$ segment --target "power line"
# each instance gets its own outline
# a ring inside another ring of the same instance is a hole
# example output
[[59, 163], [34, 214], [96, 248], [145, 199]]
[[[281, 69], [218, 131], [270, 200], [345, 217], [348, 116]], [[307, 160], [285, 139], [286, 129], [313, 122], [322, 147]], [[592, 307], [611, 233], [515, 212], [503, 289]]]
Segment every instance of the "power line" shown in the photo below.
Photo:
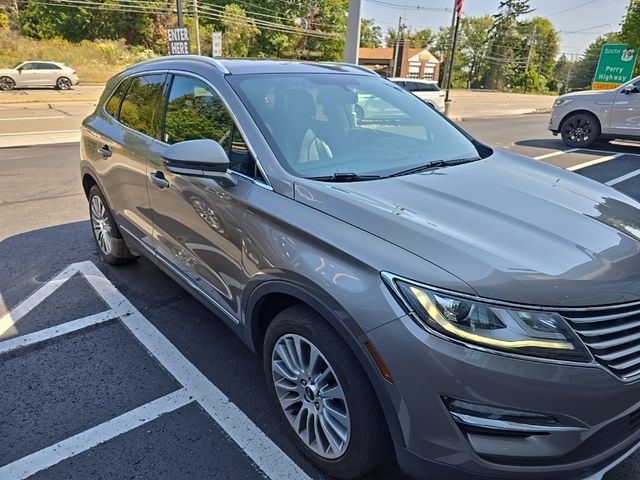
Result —
[[597, 2], [599, 0], [589, 0], [589, 1], [576, 5], [572, 7], [568, 8], [545, 15], [548, 17], [564, 13], [572, 10], [577, 9], [590, 4]]

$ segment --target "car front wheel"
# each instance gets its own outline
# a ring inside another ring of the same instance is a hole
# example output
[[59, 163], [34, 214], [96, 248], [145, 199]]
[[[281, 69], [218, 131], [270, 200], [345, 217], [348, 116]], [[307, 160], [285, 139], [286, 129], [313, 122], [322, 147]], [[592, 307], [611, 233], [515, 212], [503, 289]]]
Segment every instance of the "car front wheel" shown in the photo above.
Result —
[[318, 313], [303, 305], [294, 305], [279, 313], [268, 327], [264, 344], [264, 369], [270, 392], [289, 433], [297, 447], [319, 468], [337, 478], [350, 479], [363, 475], [384, 461], [391, 452], [386, 426], [373, 389], [366, 374], [350, 349], [334, 329]]
[[5, 76], [4, 77], [0, 77], [0, 90], [4, 91], [8, 91], [13, 89], [15, 86], [15, 82], [12, 78]]
[[573, 148], [588, 147], [594, 143], [598, 138], [600, 134], [600, 126], [598, 121], [594, 115], [580, 112], [580, 113], [571, 114], [563, 123], [561, 130], [561, 136], [564, 143], [568, 146]]
[[120, 233], [103, 195], [98, 186], [94, 185], [90, 190], [89, 195], [89, 210], [93, 233], [100, 255], [104, 261], [112, 265], [129, 263], [136, 261], [139, 257], [131, 253]]

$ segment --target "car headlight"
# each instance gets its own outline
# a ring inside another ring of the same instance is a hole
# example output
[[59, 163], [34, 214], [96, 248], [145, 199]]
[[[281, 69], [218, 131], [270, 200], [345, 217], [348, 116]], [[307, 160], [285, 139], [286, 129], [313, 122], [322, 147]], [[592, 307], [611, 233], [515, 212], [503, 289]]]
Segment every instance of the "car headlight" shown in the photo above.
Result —
[[575, 100], [572, 98], [568, 98], [560, 97], [556, 99], [554, 103], [554, 107], [561, 107], [567, 105]]
[[396, 285], [403, 298], [423, 326], [455, 339], [487, 348], [538, 357], [585, 362], [589, 362], [591, 359], [584, 345], [559, 314], [551, 312], [531, 310], [520, 310], [478, 302], [443, 294], [403, 281], [395, 281]]

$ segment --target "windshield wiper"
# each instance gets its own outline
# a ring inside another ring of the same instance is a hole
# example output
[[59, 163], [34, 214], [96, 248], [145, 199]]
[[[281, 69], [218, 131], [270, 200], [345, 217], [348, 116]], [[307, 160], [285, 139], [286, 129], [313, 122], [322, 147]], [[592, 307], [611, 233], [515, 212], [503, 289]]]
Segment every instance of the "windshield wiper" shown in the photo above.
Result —
[[481, 159], [478, 157], [470, 157], [472, 158], [467, 158], [444, 160], [437, 160], [429, 162], [425, 164], [414, 167], [389, 175], [389, 177], [393, 177], [406, 175], [423, 172], [432, 168], [443, 167], [449, 166], [458, 165], [475, 161]]
[[346, 182], [363, 181], [379, 179], [382, 177], [378, 175], [360, 175], [355, 173], [349, 172], [336, 172], [331, 175], [324, 176], [308, 177], [306, 178], [313, 180], [332, 182]]

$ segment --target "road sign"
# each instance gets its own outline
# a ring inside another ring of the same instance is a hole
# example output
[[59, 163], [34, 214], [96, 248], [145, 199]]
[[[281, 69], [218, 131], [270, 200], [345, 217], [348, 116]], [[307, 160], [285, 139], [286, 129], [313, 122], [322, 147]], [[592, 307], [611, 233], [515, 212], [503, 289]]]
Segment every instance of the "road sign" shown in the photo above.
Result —
[[179, 55], [190, 54], [190, 50], [189, 31], [187, 27], [180, 27], [168, 29], [169, 51], [170, 55]]
[[213, 32], [212, 35], [212, 55], [213, 57], [217, 57], [222, 56], [222, 32]]
[[592, 89], [611, 89], [615, 88], [621, 84], [631, 80], [637, 58], [638, 48], [630, 45], [620, 44], [605, 44], [602, 48], [598, 64], [592, 85]]

